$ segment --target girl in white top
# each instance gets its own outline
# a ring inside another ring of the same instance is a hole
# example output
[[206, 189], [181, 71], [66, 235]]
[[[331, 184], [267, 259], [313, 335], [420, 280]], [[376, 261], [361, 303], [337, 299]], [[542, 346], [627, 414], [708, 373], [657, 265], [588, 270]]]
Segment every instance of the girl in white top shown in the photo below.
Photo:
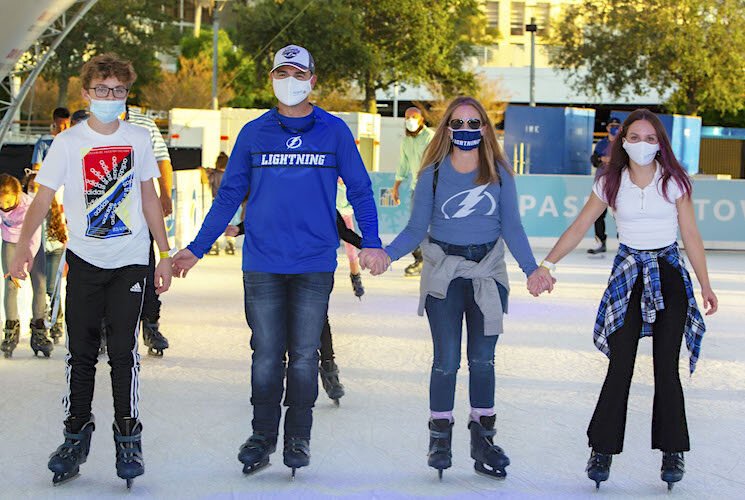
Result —
[[663, 452], [661, 477], [670, 487], [684, 475], [683, 452], [690, 450], [682, 390], [678, 372], [678, 358], [683, 336], [690, 352], [690, 369], [692, 373], [699, 354], [705, 326], [694, 297], [691, 280], [676, 242], [679, 229], [687, 253], [699, 282], [707, 316], [716, 312], [718, 301], [710, 285], [702, 240], [696, 225], [689, 178], [673, 154], [663, 125], [657, 116], [644, 108], [629, 114], [612, 148], [610, 165], [596, 181], [588, 201], [575, 221], [564, 233], [541, 265], [541, 273], [548, 277], [557, 262], [575, 248], [598, 216], [609, 206], [614, 209], [620, 244], [608, 285], [600, 305], [594, 331], [595, 345], [610, 358], [608, 372], [587, 434], [592, 451], [587, 468], [588, 477], [598, 484], [608, 479], [612, 455], [622, 452], [628, 395], [639, 337], [653, 336], [653, 354], [655, 386], [652, 426], [652, 447]]

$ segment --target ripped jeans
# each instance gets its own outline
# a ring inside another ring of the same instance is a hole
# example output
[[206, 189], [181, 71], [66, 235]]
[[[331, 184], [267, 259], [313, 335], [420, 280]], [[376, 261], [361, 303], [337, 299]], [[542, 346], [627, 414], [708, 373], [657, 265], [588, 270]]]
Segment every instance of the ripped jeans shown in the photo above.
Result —
[[[467, 330], [467, 354], [469, 369], [469, 392], [471, 408], [490, 408], [494, 407], [495, 387], [494, 358], [495, 347], [499, 336], [484, 336], [484, 317], [474, 299], [473, 286], [470, 279], [456, 278], [450, 283], [445, 300], [427, 296], [425, 305], [433, 342], [434, 354], [430, 380], [430, 410], [434, 412], [448, 412], [453, 410], [454, 404], [457, 371], [460, 367], [462, 330], [463, 318], [465, 314]], [[433, 240], [430, 241], [439, 245], [448, 255], [460, 255], [470, 260], [479, 262], [493, 246], [493, 244], [458, 246]], [[498, 288], [502, 304], [506, 304], [507, 290], [498, 283]]]

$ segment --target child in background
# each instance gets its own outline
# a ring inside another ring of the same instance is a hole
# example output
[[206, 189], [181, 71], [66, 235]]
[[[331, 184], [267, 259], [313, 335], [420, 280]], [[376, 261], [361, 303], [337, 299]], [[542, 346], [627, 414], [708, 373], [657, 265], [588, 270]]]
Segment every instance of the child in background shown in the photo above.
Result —
[[[350, 278], [355, 296], [361, 300], [361, 298], [365, 291], [361, 281], [359, 261], [357, 254], [358, 250], [355, 246], [344, 240], [345, 249], [350, 265]], [[354, 230], [354, 211], [346, 196], [346, 187], [340, 177], [337, 184], [336, 210], [340, 214], [347, 229]]]
[[[14, 177], [7, 174], [0, 174], [0, 219], [2, 223], [2, 267], [5, 278], [5, 292], [4, 303], [6, 319], [4, 339], [0, 347], [6, 358], [10, 358], [19, 341], [20, 331], [20, 319], [18, 311], [18, 295], [19, 283], [8, 276], [9, 268], [16, 252], [16, 244], [19, 238], [26, 213], [33, 199], [31, 195], [24, 193], [20, 181]], [[41, 242], [41, 230], [37, 229], [31, 239], [31, 247], [35, 257], [31, 273], [33, 295], [30, 345], [36, 356], [40, 352], [48, 359], [53, 349], [53, 342], [48, 338], [45, 323], [46, 297], [46, 281], [44, 252], [40, 252]]]
[[[54, 344], [58, 344], [64, 330], [63, 321], [63, 310], [60, 296], [61, 286], [57, 286], [57, 282], [61, 280], [60, 264], [67, 240], [67, 232], [63, 214], [62, 206], [55, 197], [51, 204], [49, 212], [42, 225], [42, 245], [44, 249], [46, 268], [46, 291], [48, 299], [47, 325], [50, 329], [50, 336]], [[38, 171], [27, 169], [22, 183], [24, 192], [33, 197], [39, 188], [35, 180]], [[55, 286], [58, 290], [55, 295]]]

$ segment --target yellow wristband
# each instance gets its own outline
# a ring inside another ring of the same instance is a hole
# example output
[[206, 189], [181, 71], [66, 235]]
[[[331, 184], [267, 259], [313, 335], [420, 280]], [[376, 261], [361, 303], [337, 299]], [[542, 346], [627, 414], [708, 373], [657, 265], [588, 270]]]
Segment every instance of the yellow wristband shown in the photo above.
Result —
[[160, 251], [160, 259], [164, 259], [171, 258], [175, 255], [176, 251], [176, 249], [171, 249], [167, 251]]

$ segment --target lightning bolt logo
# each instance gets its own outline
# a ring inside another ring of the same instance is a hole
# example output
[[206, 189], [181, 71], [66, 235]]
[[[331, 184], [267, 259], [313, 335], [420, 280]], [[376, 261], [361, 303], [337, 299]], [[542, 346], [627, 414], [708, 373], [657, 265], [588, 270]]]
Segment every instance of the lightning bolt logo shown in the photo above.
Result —
[[[458, 218], [465, 218], [474, 212], [476, 207], [480, 201], [486, 198], [491, 202], [491, 208], [483, 215], [492, 215], [496, 208], [496, 202], [491, 194], [485, 191], [489, 185], [485, 184], [470, 190], [462, 191], [449, 198], [441, 207], [441, 211], [445, 219]], [[451, 216], [447, 215], [446, 208], [448, 203], [465, 194], [465, 196], [459, 205], [460, 208]]]
[[302, 144], [302, 140], [301, 136], [290, 137], [286, 142], [286, 147], [289, 149], [295, 149], [299, 148]]

